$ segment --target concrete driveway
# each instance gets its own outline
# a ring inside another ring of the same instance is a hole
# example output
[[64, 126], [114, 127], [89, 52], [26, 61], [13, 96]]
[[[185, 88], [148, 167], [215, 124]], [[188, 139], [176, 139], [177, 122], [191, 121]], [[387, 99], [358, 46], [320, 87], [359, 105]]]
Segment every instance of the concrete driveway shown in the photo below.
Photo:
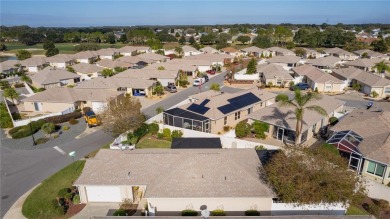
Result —
[[120, 203], [88, 203], [83, 209], [83, 210], [76, 215], [70, 218], [75, 219], [82, 219], [89, 218], [92, 216], [112, 216], [115, 210], [119, 209], [119, 207]]

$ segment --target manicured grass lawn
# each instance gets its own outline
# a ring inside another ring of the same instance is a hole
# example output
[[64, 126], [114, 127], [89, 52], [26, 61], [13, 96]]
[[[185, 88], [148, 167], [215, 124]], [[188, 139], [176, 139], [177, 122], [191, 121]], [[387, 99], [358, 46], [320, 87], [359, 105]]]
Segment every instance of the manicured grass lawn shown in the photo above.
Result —
[[81, 161], [76, 161], [58, 172], [51, 176], [45, 180], [28, 196], [23, 205], [22, 210], [23, 215], [28, 218], [55, 218], [64, 217], [61, 213], [62, 209], [58, 208], [57, 201], [56, 200], [57, 194], [60, 189], [67, 188], [71, 187], [73, 182], [79, 177], [83, 169], [86, 160], [79, 160]]
[[356, 206], [351, 205], [347, 210], [346, 215], [368, 215], [370, 214], [366, 211], [360, 208], [359, 208]]
[[154, 148], [165, 148], [169, 149], [171, 146], [171, 142], [166, 140], [161, 139], [157, 139], [153, 137], [147, 136], [145, 137], [139, 141], [139, 142], [136, 146], [137, 149]]

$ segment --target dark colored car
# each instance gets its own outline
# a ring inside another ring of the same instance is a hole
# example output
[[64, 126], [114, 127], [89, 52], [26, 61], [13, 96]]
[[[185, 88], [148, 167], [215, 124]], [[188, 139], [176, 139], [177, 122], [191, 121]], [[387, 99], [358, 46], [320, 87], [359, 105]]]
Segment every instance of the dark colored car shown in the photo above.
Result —
[[208, 82], [209, 81], [209, 77], [206, 75], [203, 76], [203, 77], [205, 80], [205, 82]]
[[213, 75], [217, 72], [214, 70], [207, 70], [206, 73], [208, 74]]
[[171, 93], [176, 93], [177, 91], [177, 89], [175, 85], [173, 84], [167, 84], [169, 85], [165, 87], [165, 90]]
[[308, 84], [306, 83], [299, 83], [295, 85], [290, 87], [290, 90], [294, 90], [297, 89], [302, 90], [306, 90], [310, 88]]

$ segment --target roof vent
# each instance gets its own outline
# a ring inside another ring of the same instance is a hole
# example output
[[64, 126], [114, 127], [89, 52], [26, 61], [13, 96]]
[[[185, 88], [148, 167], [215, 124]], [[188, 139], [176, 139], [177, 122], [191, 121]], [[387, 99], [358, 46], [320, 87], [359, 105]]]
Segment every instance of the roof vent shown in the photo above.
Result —
[[128, 179], [130, 179], [130, 176], [131, 172], [127, 172], [129, 173], [127, 175]]

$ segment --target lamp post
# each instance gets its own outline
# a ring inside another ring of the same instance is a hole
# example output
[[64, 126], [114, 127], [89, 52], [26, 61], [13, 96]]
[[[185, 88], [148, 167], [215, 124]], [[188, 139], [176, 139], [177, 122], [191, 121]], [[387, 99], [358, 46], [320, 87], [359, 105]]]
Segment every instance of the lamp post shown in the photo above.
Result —
[[32, 127], [31, 118], [29, 118], [29, 122], [30, 130], [32, 134], [31, 137], [32, 135], [33, 145], [34, 146], [36, 146], [37, 145], [35, 140], [33, 131]]

